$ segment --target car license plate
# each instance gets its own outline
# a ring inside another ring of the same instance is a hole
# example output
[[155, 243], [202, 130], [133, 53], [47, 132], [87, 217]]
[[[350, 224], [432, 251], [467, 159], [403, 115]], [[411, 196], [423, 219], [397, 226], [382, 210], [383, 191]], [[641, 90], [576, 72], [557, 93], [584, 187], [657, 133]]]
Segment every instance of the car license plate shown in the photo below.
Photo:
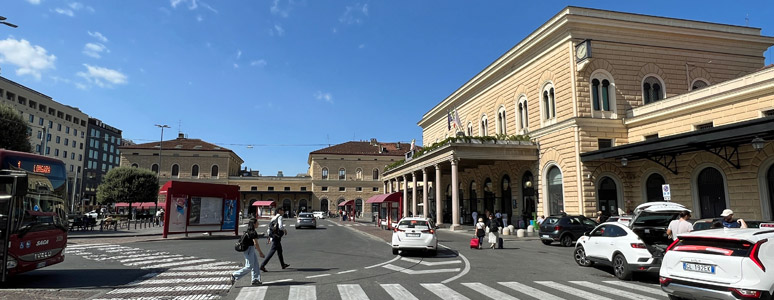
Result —
[[541, 237], [545, 238], [549, 238], [549, 235], [544, 235]]
[[36, 267], [37, 268], [42, 268], [46, 266], [46, 262], [44, 261], [39, 263], [38, 263]]
[[409, 237], [419, 237], [420, 235], [420, 233], [407, 233], [406, 236]]
[[687, 271], [698, 272], [702, 273], [715, 274], [715, 266], [713, 265], [698, 264], [692, 263], [683, 263], [683, 269]]

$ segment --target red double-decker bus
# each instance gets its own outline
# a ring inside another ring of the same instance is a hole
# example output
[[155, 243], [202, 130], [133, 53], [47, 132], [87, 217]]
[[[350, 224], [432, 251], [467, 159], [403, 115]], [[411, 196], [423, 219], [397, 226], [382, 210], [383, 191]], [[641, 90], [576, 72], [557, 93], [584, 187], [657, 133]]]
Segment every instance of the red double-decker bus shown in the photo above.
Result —
[[67, 213], [65, 204], [67, 192], [67, 176], [65, 165], [61, 160], [33, 154], [0, 149], [0, 258], [3, 262], [0, 266], [0, 282], [4, 282], [9, 276], [41, 268], [62, 262], [67, 241]]

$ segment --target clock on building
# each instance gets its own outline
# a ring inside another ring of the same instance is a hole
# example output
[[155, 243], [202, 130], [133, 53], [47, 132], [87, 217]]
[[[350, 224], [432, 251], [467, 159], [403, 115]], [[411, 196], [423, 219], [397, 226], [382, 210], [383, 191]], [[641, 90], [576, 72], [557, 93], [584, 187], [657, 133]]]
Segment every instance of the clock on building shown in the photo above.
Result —
[[591, 53], [590, 40], [584, 40], [584, 41], [580, 43], [575, 46], [576, 54], [576, 61], [581, 61], [587, 58], [591, 58]]

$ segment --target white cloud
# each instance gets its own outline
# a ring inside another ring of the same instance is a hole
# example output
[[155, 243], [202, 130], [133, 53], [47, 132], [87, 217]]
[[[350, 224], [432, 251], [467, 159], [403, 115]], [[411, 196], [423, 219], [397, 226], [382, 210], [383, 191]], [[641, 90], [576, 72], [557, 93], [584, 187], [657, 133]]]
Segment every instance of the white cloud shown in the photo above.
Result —
[[240, 59], [242, 54], [242, 52], [239, 48], [237, 52], [237, 59]]
[[267, 65], [267, 61], [263, 59], [258, 59], [260, 60], [255, 60], [251, 61], [250, 65], [253, 66], [255, 66], [262, 67]]
[[95, 58], [101, 58], [101, 53], [108, 53], [110, 52], [108, 48], [102, 44], [98, 43], [86, 43], [82, 52], [82, 53], [88, 56]]
[[41, 0], [27, 0], [27, 2], [31, 3], [29, 4], [37, 5], [41, 3]]
[[25, 75], [31, 75], [39, 80], [42, 72], [48, 69], [55, 69], [54, 63], [56, 58], [53, 54], [49, 55], [45, 49], [39, 46], [33, 46], [26, 40], [17, 40], [10, 38], [4, 40], [0, 40], [0, 63], [6, 63], [18, 66], [16, 74], [20, 76]]
[[357, 47], [360, 49], [361, 49], [365, 48], [365, 44], [361, 44]]
[[218, 10], [200, 0], [170, 0], [170, 4], [173, 8], [177, 8], [178, 5], [182, 3], [187, 3], [187, 8], [190, 10], [195, 10], [199, 8], [199, 6], [203, 7], [215, 13], [218, 13]]
[[282, 4], [283, 1], [279, 0], [274, 0], [271, 7], [270, 6], [270, 10], [272, 14], [287, 18], [289, 14], [292, 9], [294, 4], [293, 0], [289, 0], [286, 4]]
[[318, 100], [322, 100], [324, 101], [332, 104], [333, 102], [333, 96], [329, 93], [324, 93], [321, 91], [317, 91], [314, 95], [314, 97]]
[[239, 68], [239, 65], [236, 63], [234, 63], [233, 66], [235, 69]]
[[87, 90], [88, 88], [88, 86], [82, 83], [75, 83], [76, 88], [83, 90]]
[[74, 13], [72, 10], [68, 9], [56, 8], [54, 11], [57, 13], [71, 17], [74, 17]]
[[70, 8], [56, 8], [53, 10], [57, 13], [68, 16], [73, 17], [75, 16], [75, 12], [78, 11], [85, 10], [93, 13], [96, 11], [93, 7], [85, 5], [79, 2], [72, 2], [67, 5]]
[[285, 32], [285, 31], [280, 25], [276, 25], [275, 23], [274, 27], [274, 31], [272, 32], [277, 32], [275, 33], [279, 36], [283, 36]]
[[108, 42], [108, 39], [103, 35], [99, 32], [94, 32], [88, 31], [87, 33], [92, 37], [93, 37], [99, 40], [104, 43]]
[[198, 22], [202, 22], [204, 19], [201, 15], [197, 15], [196, 18], [196, 19]]
[[126, 84], [128, 80], [127, 76], [122, 73], [118, 71], [106, 68], [84, 64], [86, 68], [86, 72], [79, 72], [75, 74], [85, 79], [90, 83], [92, 83], [100, 87], [110, 87], [114, 84]]
[[363, 18], [368, 17], [369, 10], [368, 9], [368, 4], [363, 4], [357, 3], [352, 6], [346, 6], [344, 14], [339, 18], [339, 22], [346, 24], [359, 24], [363, 22]]

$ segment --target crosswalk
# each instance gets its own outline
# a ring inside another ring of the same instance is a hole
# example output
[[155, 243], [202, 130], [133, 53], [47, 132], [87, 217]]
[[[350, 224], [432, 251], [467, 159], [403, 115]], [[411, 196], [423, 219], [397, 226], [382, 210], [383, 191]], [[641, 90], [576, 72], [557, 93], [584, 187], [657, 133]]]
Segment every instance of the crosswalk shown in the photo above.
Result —
[[[457, 300], [482, 299], [507, 300], [532, 299], [551, 300], [574, 299], [602, 300], [611, 299], [625, 299], [646, 300], [667, 299], [666, 294], [658, 287], [635, 283], [616, 281], [603, 281], [598, 283], [587, 281], [569, 281], [565, 282], [549, 281], [535, 281], [531, 282], [465, 282], [458, 284], [424, 283], [412, 284], [370, 284], [366, 285], [354, 284], [345, 284], [245, 287], [240, 289], [236, 299], [241, 300], [285, 299], [285, 294], [288, 300], [316, 300], [320, 294], [320, 299], [329, 299], [332, 292], [339, 297], [335, 299], [350, 300], [384, 299], [407, 300], [430, 299]], [[385, 294], [390, 297], [385, 299]]]

